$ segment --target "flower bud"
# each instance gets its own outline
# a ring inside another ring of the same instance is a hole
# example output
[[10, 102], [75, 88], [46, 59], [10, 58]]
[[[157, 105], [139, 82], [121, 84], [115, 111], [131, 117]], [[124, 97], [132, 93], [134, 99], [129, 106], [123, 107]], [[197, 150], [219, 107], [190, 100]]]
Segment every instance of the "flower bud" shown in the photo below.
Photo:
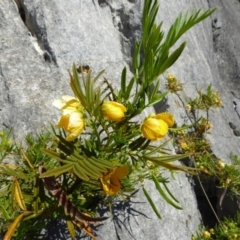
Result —
[[224, 169], [225, 168], [225, 164], [221, 161], [218, 161], [217, 165], [220, 169]]
[[168, 131], [168, 127], [169, 127], [173, 126], [174, 122], [174, 118], [172, 114], [168, 113], [162, 113], [155, 115], [151, 115], [147, 118], [144, 121], [141, 127], [142, 135], [143, 133], [144, 137], [150, 140], [160, 140], [163, 138], [164, 138]]
[[202, 234], [203, 237], [206, 238], [210, 238], [211, 236], [210, 232], [206, 231], [205, 230]]
[[76, 139], [81, 133], [83, 130], [85, 126], [85, 121], [84, 123], [83, 115], [79, 112], [74, 111], [76, 112], [72, 112], [69, 114], [63, 115], [58, 122], [57, 125], [59, 128], [63, 128], [65, 131], [69, 133], [70, 134], [66, 137], [66, 141], [72, 141]]
[[104, 102], [101, 107], [102, 112], [105, 118], [111, 121], [119, 121], [125, 116], [125, 112], [128, 110], [122, 104], [112, 101], [107, 101], [109, 102]]
[[212, 228], [208, 231], [212, 234], [214, 234], [214, 229]]

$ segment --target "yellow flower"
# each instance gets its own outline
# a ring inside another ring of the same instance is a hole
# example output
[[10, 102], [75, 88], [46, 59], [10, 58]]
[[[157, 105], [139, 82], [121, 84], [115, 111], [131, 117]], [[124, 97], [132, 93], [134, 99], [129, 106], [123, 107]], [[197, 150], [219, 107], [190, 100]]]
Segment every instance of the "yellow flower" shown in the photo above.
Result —
[[107, 101], [102, 104], [101, 109], [105, 118], [111, 121], [119, 121], [124, 117], [125, 113], [128, 110], [122, 104], [112, 101]]
[[73, 97], [67, 95], [63, 95], [61, 99], [56, 100], [53, 102], [53, 106], [54, 106], [61, 110], [63, 114], [63, 115], [70, 114], [72, 112], [76, 111], [80, 109], [82, 109], [82, 105], [80, 104], [79, 100]]
[[164, 138], [168, 131], [168, 127], [169, 127], [173, 126], [174, 122], [174, 118], [172, 114], [168, 113], [159, 113], [161, 114], [154, 115], [154, 114], [145, 119], [141, 127], [142, 135], [143, 133], [144, 137], [150, 140], [160, 140], [163, 138]]
[[110, 171], [109, 173], [100, 178], [100, 181], [104, 190], [105, 194], [109, 195], [113, 195], [117, 194], [120, 190], [121, 186], [121, 184], [120, 180], [125, 177], [128, 173], [129, 169], [128, 170], [128, 166], [125, 165]]
[[83, 116], [80, 112], [76, 112], [76, 111], [62, 116], [58, 122], [57, 125], [59, 128], [64, 128], [65, 131], [69, 133], [70, 134], [66, 137], [66, 141], [72, 141], [78, 137], [81, 133], [83, 130], [85, 126], [85, 122], [84, 121]]

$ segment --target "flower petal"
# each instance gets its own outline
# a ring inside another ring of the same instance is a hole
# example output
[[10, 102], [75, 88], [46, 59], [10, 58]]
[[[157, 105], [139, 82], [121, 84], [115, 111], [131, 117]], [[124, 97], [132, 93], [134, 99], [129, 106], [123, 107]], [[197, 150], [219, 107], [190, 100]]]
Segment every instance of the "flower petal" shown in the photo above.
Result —
[[168, 124], [164, 121], [160, 119], [158, 120], [159, 124], [159, 132], [158, 130], [159, 135], [165, 136], [167, 134], [168, 130]]
[[121, 184], [120, 180], [125, 177], [128, 173], [129, 171], [128, 166], [122, 166], [113, 170], [112, 170], [100, 179], [104, 192], [109, 195], [113, 195], [117, 194], [120, 190], [121, 186]]
[[141, 127], [142, 135], [143, 133], [144, 137], [150, 140], [155, 140], [153, 141], [161, 140], [167, 134], [168, 130], [168, 126], [166, 122], [160, 119], [156, 119], [155, 116], [145, 119]]
[[69, 114], [63, 115], [58, 122], [57, 125], [59, 128], [63, 128], [65, 131], [69, 133], [70, 134], [66, 137], [66, 141], [72, 141], [78, 137], [81, 133], [85, 127], [85, 123], [81, 113], [77, 112], [72, 112]]
[[120, 179], [124, 178], [128, 173], [129, 171], [129, 169], [127, 165], [123, 165], [125, 166], [122, 166], [116, 169], [115, 170], [112, 175], [111, 178], [115, 178]]
[[101, 109], [105, 118], [111, 121], [117, 121], [121, 120], [124, 116], [125, 115], [124, 113], [128, 110], [122, 104], [112, 101], [107, 101], [102, 104]]
[[82, 131], [85, 126], [83, 118], [81, 113], [77, 112], [72, 112], [70, 115], [69, 119], [69, 123], [68, 127], [69, 131], [73, 131], [74, 129], [79, 128], [80, 128]]
[[174, 116], [172, 114], [168, 113], [160, 113], [155, 116], [156, 119], [160, 119], [166, 122], [168, 126], [168, 127], [172, 127], [174, 124]]
[[82, 108], [82, 107], [78, 99], [74, 97], [66, 95], [63, 95], [61, 99], [55, 100], [53, 103], [54, 106], [61, 110], [62, 110], [63, 115], [69, 114], [74, 111], [76, 111]]
[[60, 128], [64, 128], [65, 131], [69, 131], [67, 130], [68, 128], [68, 124], [70, 115], [69, 114], [65, 115], [61, 116], [61, 117], [56, 125]]

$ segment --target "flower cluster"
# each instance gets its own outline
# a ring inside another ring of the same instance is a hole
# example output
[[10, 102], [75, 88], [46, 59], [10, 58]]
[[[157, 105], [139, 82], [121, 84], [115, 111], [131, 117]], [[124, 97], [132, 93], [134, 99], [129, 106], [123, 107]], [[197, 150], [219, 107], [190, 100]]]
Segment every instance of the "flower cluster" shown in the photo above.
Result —
[[201, 90], [197, 90], [198, 96], [194, 99], [188, 101], [188, 105], [186, 106], [189, 106], [190, 110], [207, 110], [211, 108], [217, 108], [222, 106], [222, 101], [219, 95], [219, 92], [217, 91], [213, 91], [212, 86], [210, 85], [206, 88], [208, 89], [204, 92]]
[[183, 85], [173, 74], [169, 73], [168, 74], [166, 79], [167, 81], [166, 86], [168, 90], [172, 93], [176, 93], [180, 91], [183, 91]]
[[[70, 96], [63, 96], [62, 98], [53, 102], [53, 105], [61, 110], [63, 115], [62, 115], [57, 124], [58, 128], [62, 128], [70, 134], [66, 138], [67, 141], [73, 141], [81, 134], [85, 127], [85, 122], [83, 116], [83, 108], [81, 104], [78, 99]], [[160, 140], [164, 138], [168, 132], [168, 128], [173, 126], [174, 122], [174, 118], [172, 114], [168, 113], [160, 113], [158, 114], [150, 114], [144, 121], [141, 126], [141, 131], [144, 137], [147, 139], [155, 141]], [[123, 119], [127, 110], [125, 106], [117, 102], [111, 101], [107, 101], [102, 104], [101, 109], [104, 118], [111, 121], [117, 122]]]
[[[76, 140], [84, 130], [87, 126], [85, 119], [85, 111], [82, 105], [78, 99], [74, 97], [68, 96], [63, 96], [62, 98], [53, 102], [54, 106], [61, 110], [62, 115], [56, 125], [60, 128], [64, 129], [68, 134], [65, 140], [69, 142]], [[161, 113], [157, 114], [151, 114], [139, 125], [141, 132], [145, 138], [152, 141], [156, 141], [160, 140], [164, 138], [168, 132], [168, 128], [173, 126], [174, 122], [174, 118], [172, 114], [168, 113]], [[105, 194], [110, 195], [115, 195], [120, 191], [121, 187], [121, 179], [128, 175], [129, 169], [127, 165], [122, 165], [122, 166], [113, 168], [108, 170], [103, 176], [99, 178], [102, 188]], [[104, 101], [99, 107], [102, 117], [111, 122], [119, 122], [124, 119], [127, 112], [127, 108], [123, 104], [113, 101]]]
[[202, 134], [202, 133], [206, 132], [213, 127], [211, 123], [207, 119], [202, 117], [201, 120], [197, 126], [197, 129], [198, 133]]

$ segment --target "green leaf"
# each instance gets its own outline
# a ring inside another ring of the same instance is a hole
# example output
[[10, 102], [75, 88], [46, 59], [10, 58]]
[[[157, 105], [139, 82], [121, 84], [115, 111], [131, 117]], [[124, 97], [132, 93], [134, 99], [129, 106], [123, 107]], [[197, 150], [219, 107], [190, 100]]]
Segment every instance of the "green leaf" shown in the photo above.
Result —
[[[75, 95], [80, 101], [84, 108], [90, 113], [94, 112], [99, 105], [100, 100], [99, 97], [100, 85], [96, 87], [94, 85], [96, 82], [104, 72], [104, 70], [100, 71], [95, 78], [91, 78], [91, 70], [86, 74], [82, 74], [81, 81], [80, 83], [78, 72], [74, 63], [72, 69], [73, 75], [70, 73], [70, 85]], [[98, 99], [98, 102], [96, 102], [96, 99]]]
[[10, 184], [5, 184], [7, 185], [2, 185], [0, 191], [0, 198], [8, 194], [9, 192], [9, 190]]
[[0, 205], [1, 215], [1, 219], [3, 217], [7, 220], [11, 220], [11, 216], [9, 215], [7, 209], [6, 211], [5, 205], [4, 207], [1, 203]]
[[122, 94], [121, 99], [123, 96], [123, 99], [126, 91], [126, 67], [124, 67], [122, 71], [121, 80], [121, 96]]
[[130, 96], [131, 91], [134, 83], [135, 82], [135, 78], [133, 77], [130, 81], [127, 87], [127, 89], [125, 95], [125, 99], [128, 99]]
[[[180, 14], [170, 28], [165, 39], [163, 43], [162, 42], [164, 38], [164, 32], [160, 29], [162, 29], [162, 21], [158, 26], [155, 22], [156, 18], [159, 8], [159, 4], [157, 0], [145, 0], [144, 3], [143, 16], [142, 20], [143, 32], [142, 39], [139, 44], [139, 47], [141, 44], [141, 51], [143, 62], [140, 67], [135, 63], [138, 69], [142, 69], [140, 74], [141, 80], [137, 83], [143, 84], [144, 88], [139, 91], [140, 92], [138, 97], [143, 96], [143, 94], [147, 94], [148, 98], [152, 100], [151, 101], [151, 105], [160, 101], [160, 98], [155, 98], [156, 102], [151, 99], [155, 95], [150, 96], [147, 92], [148, 87], [163, 73], [170, 67], [172, 66], [179, 57], [184, 49], [186, 44], [185, 42], [181, 44], [178, 48], [171, 53], [172, 48], [180, 37], [187, 31], [192, 27], [206, 18], [212, 14], [216, 10], [214, 9], [205, 11], [200, 10], [195, 13]], [[134, 99], [134, 103], [139, 102]], [[137, 55], [138, 51], [135, 51], [136, 56]]]
[[71, 163], [76, 161], [72, 159], [73, 158], [68, 157], [62, 153], [57, 152], [52, 150], [46, 149], [41, 149], [42, 151], [43, 152], [49, 156], [56, 159], [57, 160], [63, 163]]
[[168, 95], [168, 90], [167, 92], [165, 92], [161, 94], [155, 94], [155, 95], [151, 100], [149, 103], [148, 105], [147, 103], [147, 107], [153, 106], [154, 105], [161, 101], [162, 101], [163, 98], [166, 97], [167, 93]]
[[93, 166], [95, 165], [93, 165], [87, 161], [80, 161], [74, 166], [78, 165], [78, 169], [81, 168], [83, 173], [91, 179], [98, 179], [103, 176], [102, 175], [101, 171], [98, 170], [100, 169]]
[[105, 160], [103, 161], [102, 159], [98, 160], [93, 158], [89, 158], [91, 159], [87, 159], [89, 160], [87, 161], [95, 167], [102, 172], [106, 172], [109, 169], [113, 168], [113, 164], [110, 162]]
[[86, 102], [86, 98], [84, 93], [80, 84], [79, 78], [76, 66], [74, 63], [72, 69], [73, 74], [72, 76], [70, 72], [69, 75], [70, 73], [70, 85], [75, 95], [80, 101], [83, 106], [86, 107], [87, 103]]
[[71, 221], [73, 220], [66, 220], [68, 229], [69, 232], [71, 237], [73, 238], [71, 239], [75, 239], [76, 238], [76, 234], [73, 222]]
[[157, 147], [158, 146], [154, 146], [150, 145], [147, 147], [148, 152], [147, 150], [144, 154], [144, 155], [149, 156], [150, 156], [156, 153], [160, 153], [161, 152], [161, 148], [162, 149], [168, 144], [171, 139], [169, 139], [162, 144]]
[[82, 179], [86, 181], [89, 181], [89, 177], [85, 174], [82, 168], [77, 164], [76, 163], [73, 167], [73, 171], [76, 176], [80, 179]]
[[153, 210], [159, 219], [161, 219], [161, 216], [154, 203], [152, 199], [147, 191], [144, 187], [142, 187], [144, 194], [145, 195]]
[[157, 0], [145, 0], [144, 5], [142, 22], [143, 30], [143, 35], [142, 37], [144, 45], [146, 45], [148, 42], [149, 35], [150, 37], [152, 33], [152, 30], [156, 17], [157, 14], [159, 9], [159, 4]]
[[51, 177], [54, 176], [52, 177], [57, 177], [65, 173], [70, 171], [73, 167], [74, 166], [71, 162], [70, 164], [66, 164], [62, 166], [49, 170], [48, 170], [45, 172], [41, 174], [40, 174], [39, 178]]
[[90, 157], [86, 157], [86, 156], [79, 154], [81, 153], [74, 152], [74, 154], [69, 158], [72, 158], [73, 161], [78, 162], [80, 161], [83, 162], [87, 161], [93, 165], [96, 165], [97, 167], [98, 164], [102, 166], [104, 168], [110, 169], [113, 168], [113, 163], [107, 160], [103, 159], [99, 157], [97, 158], [92, 156]]
[[84, 75], [83, 77], [83, 81], [85, 84], [85, 91], [87, 103], [87, 108], [90, 112], [92, 108], [91, 107], [93, 104], [94, 97], [93, 82], [91, 78], [91, 71], [88, 72], [86, 78]]
[[166, 155], [154, 156], [150, 157], [149, 155], [153, 153], [148, 154], [148, 153], [143, 156], [143, 157], [147, 159], [147, 160], [154, 161], [159, 161], [170, 162], [186, 158], [190, 156], [192, 154], [182, 154], [170, 155]]
[[38, 213], [39, 211], [39, 193], [40, 195], [39, 189], [41, 186], [40, 187], [40, 182], [38, 177], [35, 177], [34, 185], [33, 200], [33, 204], [32, 202], [34, 213]]
[[139, 75], [138, 74], [138, 70], [140, 66], [140, 62], [141, 52], [140, 54], [141, 48], [141, 43], [136, 41], [135, 44], [135, 46], [133, 58], [133, 67], [135, 71], [135, 74]]
[[[160, 183], [159, 182], [154, 174], [152, 174], [152, 179], [155, 184], [156, 189], [157, 189], [160, 194], [164, 199], [167, 202], [174, 207], [178, 209], [182, 210], [182, 207], [181, 207], [175, 203], [172, 199], [170, 199], [161, 187]], [[169, 195], [172, 196], [172, 195], [173, 194]], [[175, 198], [174, 199], [175, 201]]]
[[168, 187], [167, 188], [167, 184], [165, 182], [161, 183], [163, 184], [166, 190], [171, 197], [175, 202], [179, 203], [179, 202], [173, 195], [170, 191]]
[[84, 178], [97, 179], [98, 179], [103, 176], [101, 175], [108, 170], [106, 169], [111, 169], [114, 167], [112, 163], [108, 161], [102, 159], [92, 158], [94, 157], [88, 158], [84, 156], [76, 155], [75, 156], [71, 156], [71, 158], [77, 163], [74, 165], [78, 170], [81, 169], [81, 172], [84, 176]]
[[2, 167], [0, 164], [0, 173], [5, 174], [11, 176], [15, 176], [16, 178], [16, 175], [15, 170], [12, 169], [6, 166], [2, 165]]
[[3, 238], [3, 240], [7, 240], [12, 238], [13, 235], [19, 224], [25, 216], [31, 214], [31, 212], [26, 211], [22, 213], [17, 217], [15, 219], [10, 226], [5, 234]]
[[[89, 179], [98, 179], [106, 172], [114, 167], [113, 163], [110, 162], [101, 158], [87, 157], [84, 155], [82, 155], [76, 151], [73, 152], [72, 155], [68, 156], [64, 159], [61, 157], [61, 153], [53, 151], [47, 149], [43, 149], [43, 152], [56, 159], [60, 162], [64, 163], [64, 165], [62, 169], [64, 172], [64, 166], [69, 166], [73, 167], [73, 170], [76, 175], [80, 178], [84, 180], [89, 181]], [[47, 171], [52, 177], [54, 172], [56, 172], [56, 169], [55, 169]], [[57, 171], [61, 171], [61, 169], [57, 168]]]
[[105, 71], [106, 70], [102, 70], [96, 75], [98, 76], [94, 77], [93, 81], [94, 83], [102, 76]]
[[158, 92], [160, 89], [160, 80], [156, 80], [158, 81], [154, 84], [153, 89], [151, 89], [151, 96], [149, 98], [150, 103], [152, 100], [153, 99], [154, 99], [156, 94], [158, 94]]
[[101, 99], [101, 94], [102, 96], [101, 92], [101, 88], [100, 87], [97, 87], [96, 91], [95, 89], [95, 108], [93, 112], [93, 115], [96, 116], [97, 119], [98, 117], [101, 113], [101, 111], [99, 111], [100, 106], [102, 102]]
[[159, 73], [157, 74], [161, 75], [163, 73], [169, 68], [173, 65], [180, 56], [186, 45], [186, 42], [183, 42], [164, 62], [165, 63], [161, 63], [161, 68], [160, 66]]
[[200, 117], [198, 120], [193, 123], [189, 125], [181, 126], [183, 127], [173, 128], [169, 128], [169, 132], [173, 132], [171, 133], [178, 132], [179, 131], [188, 129], [192, 127], [196, 126], [196, 124], [200, 122], [202, 118]]
[[30, 179], [34, 174], [35, 173], [30, 174], [26, 174], [22, 171], [21, 170], [16, 168], [17, 169], [13, 169], [9, 167], [6, 165], [7, 166], [1, 165], [0, 166], [0, 173], [15, 177], [19, 179]]
[[141, 149], [145, 149], [143, 148], [143, 144], [145, 144], [147, 140], [147, 142], [149, 141], [145, 138], [141, 136], [139, 137], [129, 144], [129, 149], [131, 149], [131, 151], [137, 150], [137, 149], [141, 147]]
[[188, 167], [174, 164], [171, 164], [172, 161], [175, 161], [180, 159], [185, 158], [191, 154], [185, 154], [183, 155], [173, 155], [167, 156], [153, 157], [149, 157], [145, 155], [144, 154], [143, 158], [161, 166], [172, 171], [181, 171], [185, 172], [189, 174], [196, 175], [198, 174], [198, 169], [192, 167]]
[[159, 51], [160, 44], [162, 41], [164, 36], [164, 32], [161, 30], [163, 22], [162, 22], [157, 26], [155, 23], [152, 28], [152, 32], [150, 36], [149, 37], [148, 42], [148, 47], [145, 48], [151, 47], [151, 48], [156, 56]]
[[166, 44], [170, 47], [169, 48], [173, 46], [180, 37], [191, 28], [211, 15], [216, 9], [210, 9], [204, 12], [204, 11], [200, 9], [195, 13], [191, 13], [189, 12], [184, 15], [182, 13], [180, 14], [172, 25], [170, 29], [166, 38], [165, 43]]

